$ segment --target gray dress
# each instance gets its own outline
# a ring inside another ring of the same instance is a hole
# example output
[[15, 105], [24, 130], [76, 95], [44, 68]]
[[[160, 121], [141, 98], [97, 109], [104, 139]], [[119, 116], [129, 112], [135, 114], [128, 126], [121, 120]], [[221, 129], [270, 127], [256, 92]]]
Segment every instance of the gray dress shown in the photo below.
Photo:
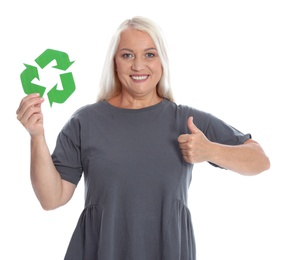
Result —
[[141, 109], [124, 109], [111, 106], [108, 102], [104, 101], [82, 107], [71, 118], [63, 128], [58, 137], [56, 146], [52, 156], [54, 163], [62, 178], [77, 185], [83, 173], [85, 184], [85, 207], [79, 219], [70, 241], [64, 260], [196, 260], [195, 243], [190, 213], [188, 207], [187, 191], [190, 184], [193, 165], [184, 161], [178, 143], [177, 139], [180, 134], [189, 133], [186, 122], [189, 116], [193, 116], [195, 125], [212, 141], [233, 145], [238, 145], [250, 138], [249, 134], [245, 135], [212, 115], [187, 106], [180, 106], [165, 99], [156, 105]]

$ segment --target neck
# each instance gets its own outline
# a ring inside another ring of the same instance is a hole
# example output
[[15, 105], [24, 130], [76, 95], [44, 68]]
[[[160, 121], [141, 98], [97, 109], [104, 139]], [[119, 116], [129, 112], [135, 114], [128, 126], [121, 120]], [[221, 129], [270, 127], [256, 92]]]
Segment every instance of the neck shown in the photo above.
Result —
[[149, 97], [136, 97], [128, 96], [122, 93], [118, 95], [109, 99], [108, 102], [112, 105], [120, 108], [135, 109], [139, 109], [147, 107], [152, 106], [162, 101], [163, 99], [156, 94]]

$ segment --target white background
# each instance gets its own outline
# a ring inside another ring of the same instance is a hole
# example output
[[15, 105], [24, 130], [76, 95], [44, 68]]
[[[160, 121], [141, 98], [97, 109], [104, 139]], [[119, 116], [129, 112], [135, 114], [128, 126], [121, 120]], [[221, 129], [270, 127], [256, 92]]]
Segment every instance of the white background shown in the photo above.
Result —
[[[278, 0], [244, 0], [228, 1], [224, 0], [178, 1], [136, 1], [114, 0], [92, 1], [52, 1], [13, 0], [0, 2], [1, 49], [1, 84], [1, 176], [0, 203], [1, 209], [0, 234], [1, 242], [0, 259], [62, 260], [70, 238], [83, 207], [83, 180], [79, 185], [72, 200], [65, 206], [56, 210], [45, 212], [40, 206], [33, 192], [29, 177], [29, 135], [16, 118], [16, 110], [21, 99], [24, 95], [19, 76], [24, 69], [23, 63], [34, 64], [34, 60], [47, 48], [65, 51], [75, 62], [70, 68], [76, 82], [76, 92], [63, 104], [54, 104], [51, 109], [47, 100], [43, 106], [46, 134], [50, 150], [53, 150], [57, 134], [70, 115], [82, 105], [95, 102], [100, 75], [109, 41], [117, 26], [124, 20], [136, 15], [146, 16], [158, 23], [164, 32], [168, 43], [172, 78], [172, 85], [177, 103], [189, 105], [214, 114], [244, 132], [249, 132], [263, 147], [271, 160], [271, 169], [255, 177], [247, 177], [228, 171], [218, 169], [204, 163], [195, 166], [192, 183], [189, 192], [189, 203], [194, 225], [199, 260], [281, 260], [280, 244], [281, 240], [281, 207], [280, 166], [278, 162], [280, 153], [280, 130], [281, 44], [281, 9]], [[57, 83], [58, 72], [53, 69], [46, 69], [40, 75], [45, 82], [51, 79], [53, 83]]]

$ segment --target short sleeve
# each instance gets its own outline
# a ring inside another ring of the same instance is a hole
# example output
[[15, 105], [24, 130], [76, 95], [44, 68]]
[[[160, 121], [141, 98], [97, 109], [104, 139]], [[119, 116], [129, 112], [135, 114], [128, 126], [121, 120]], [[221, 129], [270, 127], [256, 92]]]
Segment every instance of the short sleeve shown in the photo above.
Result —
[[[246, 140], [251, 139], [251, 134], [245, 134], [238, 130], [232, 126], [226, 123], [220, 119], [210, 114], [209, 113], [208, 119], [208, 123], [206, 126], [205, 134], [207, 138], [211, 141], [227, 145], [238, 145], [243, 144]], [[223, 168], [213, 163], [208, 162], [212, 165], [216, 167]]]
[[77, 185], [81, 178], [83, 170], [81, 159], [81, 153], [80, 130], [80, 125], [79, 121], [76, 117], [72, 117], [66, 124], [63, 128], [61, 132], [59, 133], [54, 151], [52, 155], [52, 159], [55, 166], [61, 176], [61, 178], [74, 184]]
[[[210, 113], [207, 113], [203, 111], [192, 108], [180, 107], [185, 108], [186, 112], [186, 121], [189, 116], [193, 116], [193, 120], [195, 125], [201, 130], [210, 141], [226, 145], [239, 145], [245, 142], [246, 140], [251, 139], [251, 134], [247, 133], [246, 135], [234, 127]], [[189, 129], [185, 127], [186, 133], [190, 133]], [[219, 167], [211, 162], [211, 165]]]
[[210, 114], [209, 114], [208, 118], [208, 122], [206, 126], [205, 134], [208, 139], [214, 142], [215, 142], [227, 145], [238, 145], [243, 143], [247, 140], [251, 138], [251, 134], [245, 134], [238, 130], [234, 127], [226, 123], [220, 119]]

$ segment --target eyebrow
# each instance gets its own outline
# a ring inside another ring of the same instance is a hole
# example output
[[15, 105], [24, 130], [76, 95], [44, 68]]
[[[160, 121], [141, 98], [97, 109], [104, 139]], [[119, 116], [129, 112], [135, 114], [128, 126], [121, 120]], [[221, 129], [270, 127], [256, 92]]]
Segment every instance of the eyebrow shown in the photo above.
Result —
[[[119, 50], [121, 51], [125, 51], [134, 52], [132, 49], [127, 48], [123, 48]], [[148, 51], [152, 50], [157, 51], [157, 49], [153, 47], [151, 47], [146, 49], [143, 51]]]

